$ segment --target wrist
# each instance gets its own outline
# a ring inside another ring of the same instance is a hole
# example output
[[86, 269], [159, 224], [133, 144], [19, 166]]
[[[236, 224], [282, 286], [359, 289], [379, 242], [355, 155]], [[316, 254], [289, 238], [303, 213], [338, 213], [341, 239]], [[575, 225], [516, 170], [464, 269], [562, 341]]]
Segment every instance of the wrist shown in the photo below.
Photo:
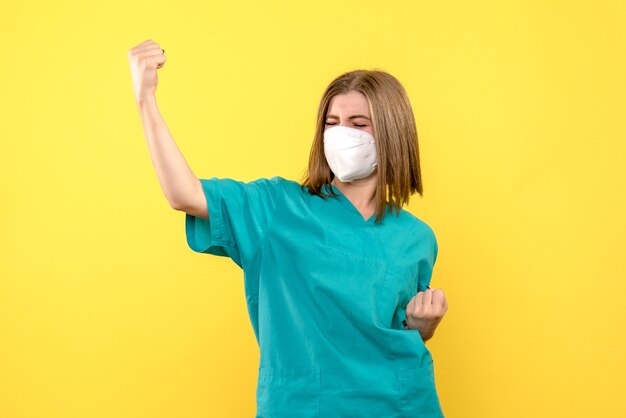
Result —
[[405, 330], [417, 330], [424, 341], [431, 338], [434, 334], [434, 328], [426, 331], [427, 330], [422, 330], [418, 327], [414, 329], [413, 329], [409, 327], [406, 319], [402, 319], [402, 323]]
[[420, 335], [423, 341], [425, 342], [430, 339], [431, 339], [434, 334], [432, 333], [424, 333], [420, 332]]
[[136, 102], [137, 106], [144, 106], [144, 105], [156, 102], [156, 98], [155, 94], [145, 93], [141, 93], [136, 95]]

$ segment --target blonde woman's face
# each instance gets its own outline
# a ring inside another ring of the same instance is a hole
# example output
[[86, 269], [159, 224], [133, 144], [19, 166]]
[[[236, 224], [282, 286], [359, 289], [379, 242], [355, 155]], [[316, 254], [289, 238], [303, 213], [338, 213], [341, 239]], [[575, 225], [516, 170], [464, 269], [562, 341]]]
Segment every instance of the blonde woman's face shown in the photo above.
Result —
[[331, 99], [326, 117], [324, 130], [336, 125], [340, 125], [362, 130], [367, 132], [373, 135], [371, 117], [367, 98], [360, 92], [353, 91], [348, 93], [336, 95]]

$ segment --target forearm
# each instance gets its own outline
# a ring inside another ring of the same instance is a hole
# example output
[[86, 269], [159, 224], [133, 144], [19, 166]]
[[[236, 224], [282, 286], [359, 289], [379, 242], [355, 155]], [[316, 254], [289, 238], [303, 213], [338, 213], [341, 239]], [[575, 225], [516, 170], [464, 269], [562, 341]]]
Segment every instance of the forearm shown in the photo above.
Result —
[[158, 108], [155, 95], [145, 95], [136, 101], [144, 131], [150, 156], [160, 184], [166, 198], [171, 206], [176, 209], [182, 209], [185, 205], [185, 199], [192, 195], [197, 179], [176, 144]]

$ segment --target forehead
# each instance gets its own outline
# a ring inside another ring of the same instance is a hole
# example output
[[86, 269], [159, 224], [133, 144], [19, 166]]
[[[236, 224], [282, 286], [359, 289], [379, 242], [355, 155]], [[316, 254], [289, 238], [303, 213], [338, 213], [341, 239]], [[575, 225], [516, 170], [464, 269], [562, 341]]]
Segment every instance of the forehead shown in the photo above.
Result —
[[369, 110], [368, 100], [367, 100], [366, 96], [359, 92], [352, 91], [352, 92], [337, 95], [332, 98], [329, 104], [328, 115], [345, 116], [349, 116], [353, 114], [360, 114], [371, 117]]

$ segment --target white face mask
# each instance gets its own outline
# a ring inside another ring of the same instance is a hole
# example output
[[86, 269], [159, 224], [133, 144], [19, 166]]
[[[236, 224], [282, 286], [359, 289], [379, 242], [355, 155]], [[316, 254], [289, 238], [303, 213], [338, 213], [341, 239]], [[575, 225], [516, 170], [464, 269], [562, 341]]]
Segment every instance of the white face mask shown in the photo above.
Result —
[[369, 176], [375, 169], [377, 165], [377, 156], [374, 137], [367, 132], [359, 129], [339, 125], [328, 128], [324, 132], [324, 148], [326, 160], [335, 176], [342, 182], [349, 182]]

